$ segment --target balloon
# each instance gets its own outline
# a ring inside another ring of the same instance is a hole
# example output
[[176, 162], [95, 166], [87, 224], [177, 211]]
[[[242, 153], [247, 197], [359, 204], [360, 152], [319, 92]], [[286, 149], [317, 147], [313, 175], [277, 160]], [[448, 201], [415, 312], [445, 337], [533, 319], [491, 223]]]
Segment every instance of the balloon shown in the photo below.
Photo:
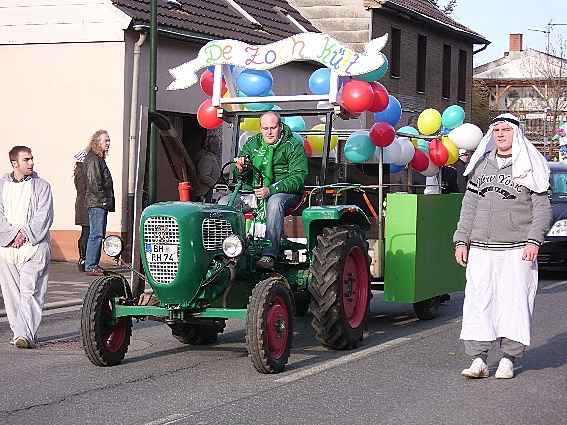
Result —
[[308, 158], [311, 158], [313, 154], [313, 152], [311, 146], [306, 139], [304, 139], [303, 144], [305, 153]]
[[245, 144], [248, 139], [258, 133], [244, 131], [244, 132], [241, 133], [239, 137], [239, 148], [240, 148]]
[[271, 110], [274, 111], [279, 111], [283, 109], [278, 105], [274, 105]]
[[368, 109], [368, 111], [373, 112], [379, 112], [385, 110], [388, 105], [389, 101], [389, 96], [388, 92], [385, 87], [381, 84], [377, 82], [371, 82], [370, 85], [373, 91], [373, 98], [371, 104]]
[[[313, 153], [317, 153], [319, 154], [323, 152], [324, 139], [324, 135], [308, 135], [307, 140], [311, 147]], [[334, 149], [338, 143], [338, 135], [332, 135], [330, 143], [330, 150]], [[325, 124], [317, 124], [310, 130], [317, 131], [325, 131]]]
[[384, 62], [380, 67], [373, 71], [369, 72], [365, 74], [359, 75], [355, 77], [356, 79], [370, 82], [375, 81], [381, 78], [385, 75], [389, 68], [388, 60], [386, 56], [382, 55]]
[[439, 139], [435, 139], [429, 142], [429, 156], [431, 161], [436, 165], [440, 167], [446, 164], [449, 156], [449, 153], [446, 147], [442, 143]]
[[388, 123], [394, 127], [397, 125], [401, 117], [402, 111], [401, 105], [399, 101], [393, 96], [389, 94], [389, 101], [388, 105], [386, 109], [380, 112], [374, 113], [374, 121], [379, 122], [383, 121]]
[[372, 141], [376, 146], [380, 147], [384, 147], [390, 145], [394, 141], [395, 137], [395, 129], [391, 125], [386, 122], [377, 122], [372, 125], [369, 135]]
[[247, 117], [249, 118], [244, 118], [240, 123], [240, 128], [242, 131], [259, 132], [260, 130], [260, 118], [254, 117]]
[[482, 138], [483, 134], [480, 128], [473, 124], [466, 123], [450, 131], [448, 136], [455, 145], [459, 148], [468, 150], [472, 151], [476, 149]]
[[[214, 75], [211, 71], [207, 70], [201, 74], [199, 83], [201, 88], [205, 94], [209, 96], [213, 96]], [[225, 81], [223, 77], [222, 81], [221, 92], [221, 97], [226, 93], [228, 89]]]
[[416, 139], [415, 147], [418, 149], [419, 149], [426, 153], [429, 151], [429, 146], [427, 140], [421, 139]]
[[329, 93], [330, 83], [330, 74], [331, 70], [328, 68], [321, 68], [314, 71], [309, 78], [308, 85], [311, 92], [316, 95], [323, 95]]
[[431, 135], [435, 133], [440, 129], [442, 120], [441, 114], [435, 109], [429, 108], [431, 109], [426, 109], [420, 113], [417, 123], [417, 127], [421, 134], [427, 135]]
[[239, 74], [237, 81], [237, 85], [240, 90], [248, 96], [262, 96], [269, 92], [273, 83], [273, 79], [272, 75], [269, 71], [263, 70], [246, 69]]
[[436, 165], [431, 161], [429, 161], [428, 167], [424, 170], [419, 173], [427, 177], [431, 177], [439, 174], [439, 167]]
[[429, 159], [426, 153], [418, 149], [416, 149], [414, 155], [414, 156], [410, 163], [413, 169], [419, 172], [425, 171], [428, 168], [429, 164]]
[[447, 129], [453, 129], [461, 125], [464, 121], [465, 115], [465, 111], [461, 106], [457, 105], [453, 105], [448, 107], [443, 111], [442, 116], [442, 120], [443, 126]]
[[305, 130], [305, 122], [302, 116], [287, 116], [287, 117], [283, 117], [283, 122], [289, 126], [292, 132], [301, 131]]
[[270, 103], [247, 103], [243, 105], [245, 109], [253, 111], [267, 111], [271, 110], [274, 106], [274, 104]]
[[443, 136], [442, 138], [442, 142], [443, 146], [447, 149], [448, 153], [448, 158], [446, 162], [447, 166], [455, 163], [459, 158], [459, 154], [457, 146], [450, 140], [448, 136]]
[[[398, 135], [399, 134], [401, 134], [401, 137], [409, 137], [404, 135], [406, 134], [410, 134], [418, 136], [419, 135], [419, 131], [413, 127], [409, 126], [404, 126], [397, 130]], [[415, 140], [416, 139], [412, 138], [412, 144], [414, 139]]]
[[347, 81], [342, 88], [340, 94], [340, 104], [349, 111], [355, 113], [359, 113], [368, 110], [373, 100], [374, 93], [369, 83], [365, 81], [355, 80]]
[[376, 148], [371, 141], [367, 131], [356, 131], [350, 135], [345, 144], [344, 149], [344, 153], [347, 160], [356, 163], [362, 163], [368, 161], [374, 155]]
[[406, 167], [403, 166], [394, 164], [390, 164], [389, 166], [390, 170], [390, 173], [393, 174], [397, 173], [401, 171]]
[[394, 164], [399, 162], [401, 158], [402, 152], [402, 147], [396, 138], [393, 143], [383, 148], [383, 162], [387, 164]]
[[202, 102], [198, 108], [197, 113], [197, 120], [201, 127], [208, 129], [213, 129], [218, 127], [222, 125], [223, 120], [217, 117], [217, 111], [216, 107], [212, 106], [212, 99], [207, 99]]
[[415, 148], [409, 139], [404, 137], [397, 138], [397, 143], [401, 149], [400, 156], [397, 162], [393, 162], [397, 165], [405, 166], [411, 161], [414, 156], [415, 152]]

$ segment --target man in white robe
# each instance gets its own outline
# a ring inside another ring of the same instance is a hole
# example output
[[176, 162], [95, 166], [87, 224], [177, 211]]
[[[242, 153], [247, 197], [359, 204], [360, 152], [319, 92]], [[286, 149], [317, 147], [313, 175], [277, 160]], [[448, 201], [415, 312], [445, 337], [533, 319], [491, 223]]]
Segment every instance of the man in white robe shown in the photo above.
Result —
[[25, 146], [16, 146], [9, 151], [9, 157], [14, 171], [0, 178], [0, 285], [7, 315], [13, 337], [10, 342], [19, 348], [30, 348], [34, 347], [37, 331], [41, 320], [48, 279], [48, 267], [50, 259], [49, 230], [53, 220], [53, 210], [51, 189], [49, 183], [41, 178], [33, 171], [34, 163], [31, 149]]

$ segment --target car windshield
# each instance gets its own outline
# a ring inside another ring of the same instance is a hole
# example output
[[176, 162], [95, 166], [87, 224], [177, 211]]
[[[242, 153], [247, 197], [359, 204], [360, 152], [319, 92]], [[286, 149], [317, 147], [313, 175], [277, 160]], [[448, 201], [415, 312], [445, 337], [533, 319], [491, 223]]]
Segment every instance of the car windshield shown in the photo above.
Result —
[[567, 172], [552, 172], [550, 179], [551, 189], [553, 198], [559, 199], [563, 199], [567, 200]]

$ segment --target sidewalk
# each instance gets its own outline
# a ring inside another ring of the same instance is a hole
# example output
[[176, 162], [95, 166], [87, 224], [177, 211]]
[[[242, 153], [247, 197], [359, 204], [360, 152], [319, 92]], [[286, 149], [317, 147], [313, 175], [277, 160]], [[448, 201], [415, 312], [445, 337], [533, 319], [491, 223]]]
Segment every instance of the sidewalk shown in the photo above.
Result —
[[[76, 263], [62, 262], [51, 262], [49, 268], [49, 279], [46, 299], [45, 301], [44, 310], [70, 306], [81, 305], [84, 296], [90, 283], [94, 278], [78, 271]], [[0, 317], [6, 316], [3, 299], [0, 293]]]

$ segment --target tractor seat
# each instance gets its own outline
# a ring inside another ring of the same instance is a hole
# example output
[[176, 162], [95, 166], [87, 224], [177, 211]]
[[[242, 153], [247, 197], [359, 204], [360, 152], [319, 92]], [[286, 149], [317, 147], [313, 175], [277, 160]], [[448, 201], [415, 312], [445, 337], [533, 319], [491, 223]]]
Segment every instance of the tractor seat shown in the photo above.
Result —
[[306, 201], [308, 196], [309, 192], [304, 191], [301, 197], [299, 198], [297, 202], [287, 209], [285, 211], [284, 216], [289, 216], [294, 215]]

